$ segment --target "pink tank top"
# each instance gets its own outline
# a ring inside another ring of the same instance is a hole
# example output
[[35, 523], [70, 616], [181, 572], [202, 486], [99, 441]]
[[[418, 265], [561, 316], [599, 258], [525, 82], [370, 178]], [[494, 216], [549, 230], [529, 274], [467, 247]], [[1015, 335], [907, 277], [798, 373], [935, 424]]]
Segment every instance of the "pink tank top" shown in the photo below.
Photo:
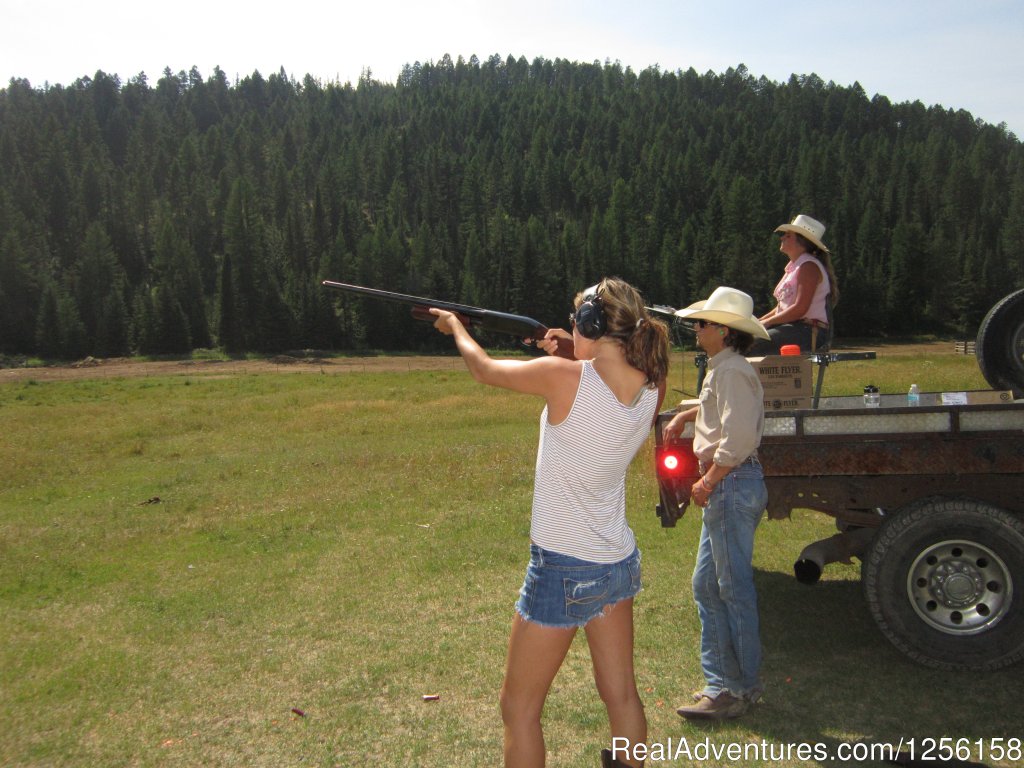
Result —
[[827, 325], [826, 298], [830, 292], [830, 285], [828, 275], [822, 263], [810, 254], [804, 253], [794, 261], [787, 263], [784, 274], [772, 293], [778, 302], [780, 311], [788, 308], [795, 303], [797, 292], [797, 270], [804, 263], [811, 262], [818, 268], [821, 274], [821, 280], [818, 284], [813, 295], [811, 303], [803, 319], [813, 320], [817, 321], [823, 325]]

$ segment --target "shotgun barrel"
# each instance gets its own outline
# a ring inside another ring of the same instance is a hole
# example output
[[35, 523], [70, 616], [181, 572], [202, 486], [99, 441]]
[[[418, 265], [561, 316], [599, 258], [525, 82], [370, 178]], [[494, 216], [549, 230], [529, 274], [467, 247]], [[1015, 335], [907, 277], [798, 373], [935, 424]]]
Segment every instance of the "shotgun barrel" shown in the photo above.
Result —
[[543, 340], [548, 330], [546, 326], [529, 317], [460, 304], [333, 281], [325, 280], [321, 285], [337, 290], [378, 299], [410, 305], [413, 317], [420, 320], [432, 322], [436, 319], [428, 309], [437, 308], [457, 314], [464, 325], [478, 327], [484, 330], [512, 335], [524, 340]]

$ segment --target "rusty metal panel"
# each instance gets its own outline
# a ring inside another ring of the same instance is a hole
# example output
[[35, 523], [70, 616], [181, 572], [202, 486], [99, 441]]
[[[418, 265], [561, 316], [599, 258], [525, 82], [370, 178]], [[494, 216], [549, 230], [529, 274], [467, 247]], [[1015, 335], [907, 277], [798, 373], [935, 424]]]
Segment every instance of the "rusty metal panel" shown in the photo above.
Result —
[[970, 497], [1009, 511], [1022, 511], [1020, 478], [1013, 474], [983, 475], [917, 474], [919, 475], [800, 477], [766, 477], [769, 498], [768, 515], [776, 519], [788, 517], [793, 509], [807, 509], [819, 511], [851, 524], [873, 527], [882, 522], [878, 510], [893, 512], [917, 500], [933, 496]]
[[979, 433], [961, 434], [954, 435], [935, 434], [810, 437], [802, 438], [765, 438], [758, 453], [767, 476], [793, 476], [812, 477], [820, 482], [823, 476], [854, 476], [944, 474], [964, 475], [1024, 472], [1024, 434], [1003, 434], [997, 439]]

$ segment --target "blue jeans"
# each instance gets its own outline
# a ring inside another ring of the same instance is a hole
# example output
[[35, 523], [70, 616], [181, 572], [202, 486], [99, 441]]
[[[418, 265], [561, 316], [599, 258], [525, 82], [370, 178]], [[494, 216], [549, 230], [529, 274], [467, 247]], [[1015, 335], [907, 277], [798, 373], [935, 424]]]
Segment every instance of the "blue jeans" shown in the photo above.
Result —
[[703, 692], [713, 698], [725, 689], [735, 696], [757, 697], [761, 690], [759, 674], [761, 659], [758, 610], [752, 563], [755, 530], [766, 508], [767, 493], [760, 464], [754, 459], [749, 459], [728, 474], [715, 488], [703, 512], [703, 523], [692, 584], [693, 593], [701, 622], [701, 662], [706, 681]]
[[531, 557], [515, 609], [524, 619], [544, 626], [559, 628], [579, 627], [602, 615], [607, 607], [623, 600], [634, 597], [642, 588], [639, 550], [635, 548], [631, 555], [616, 563], [595, 563], [545, 549], [531, 543]]

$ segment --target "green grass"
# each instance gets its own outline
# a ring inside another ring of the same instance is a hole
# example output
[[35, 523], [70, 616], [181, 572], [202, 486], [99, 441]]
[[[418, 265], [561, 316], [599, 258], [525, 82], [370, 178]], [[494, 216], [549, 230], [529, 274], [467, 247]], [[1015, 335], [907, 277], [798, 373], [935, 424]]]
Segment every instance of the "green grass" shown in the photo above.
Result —
[[[533, 399], [481, 387], [459, 369], [443, 372], [237, 375], [6, 383], [0, 386], [0, 692], [0, 766], [494, 766], [500, 763], [501, 724], [496, 702], [512, 608], [525, 566], [539, 403]], [[700, 522], [691, 511], [674, 530], [658, 527], [650, 451], [645, 449], [630, 471], [628, 504], [644, 555], [645, 590], [636, 602], [638, 675], [654, 741], [783, 744], [898, 741], [902, 738], [1020, 738], [1019, 673], [943, 674], [906, 662], [875, 628], [861, 598], [857, 566], [830, 566], [818, 586], [803, 587], [792, 576], [792, 563], [805, 544], [835, 532], [829, 518], [809, 512], [762, 524], [756, 557], [765, 649], [766, 704], [748, 718], [706, 730], [681, 721], [673, 711], [700, 682], [697, 620], [689, 585]], [[581, 636], [555, 682], [544, 717], [551, 766], [593, 766], [608, 734]], [[893, 356], [875, 362], [835, 364], [826, 377], [826, 394], [854, 394], [869, 382], [895, 393], [915, 381], [926, 391], [985, 388], [972, 358]], [[763, 764], [807, 765], [796, 759]]]

